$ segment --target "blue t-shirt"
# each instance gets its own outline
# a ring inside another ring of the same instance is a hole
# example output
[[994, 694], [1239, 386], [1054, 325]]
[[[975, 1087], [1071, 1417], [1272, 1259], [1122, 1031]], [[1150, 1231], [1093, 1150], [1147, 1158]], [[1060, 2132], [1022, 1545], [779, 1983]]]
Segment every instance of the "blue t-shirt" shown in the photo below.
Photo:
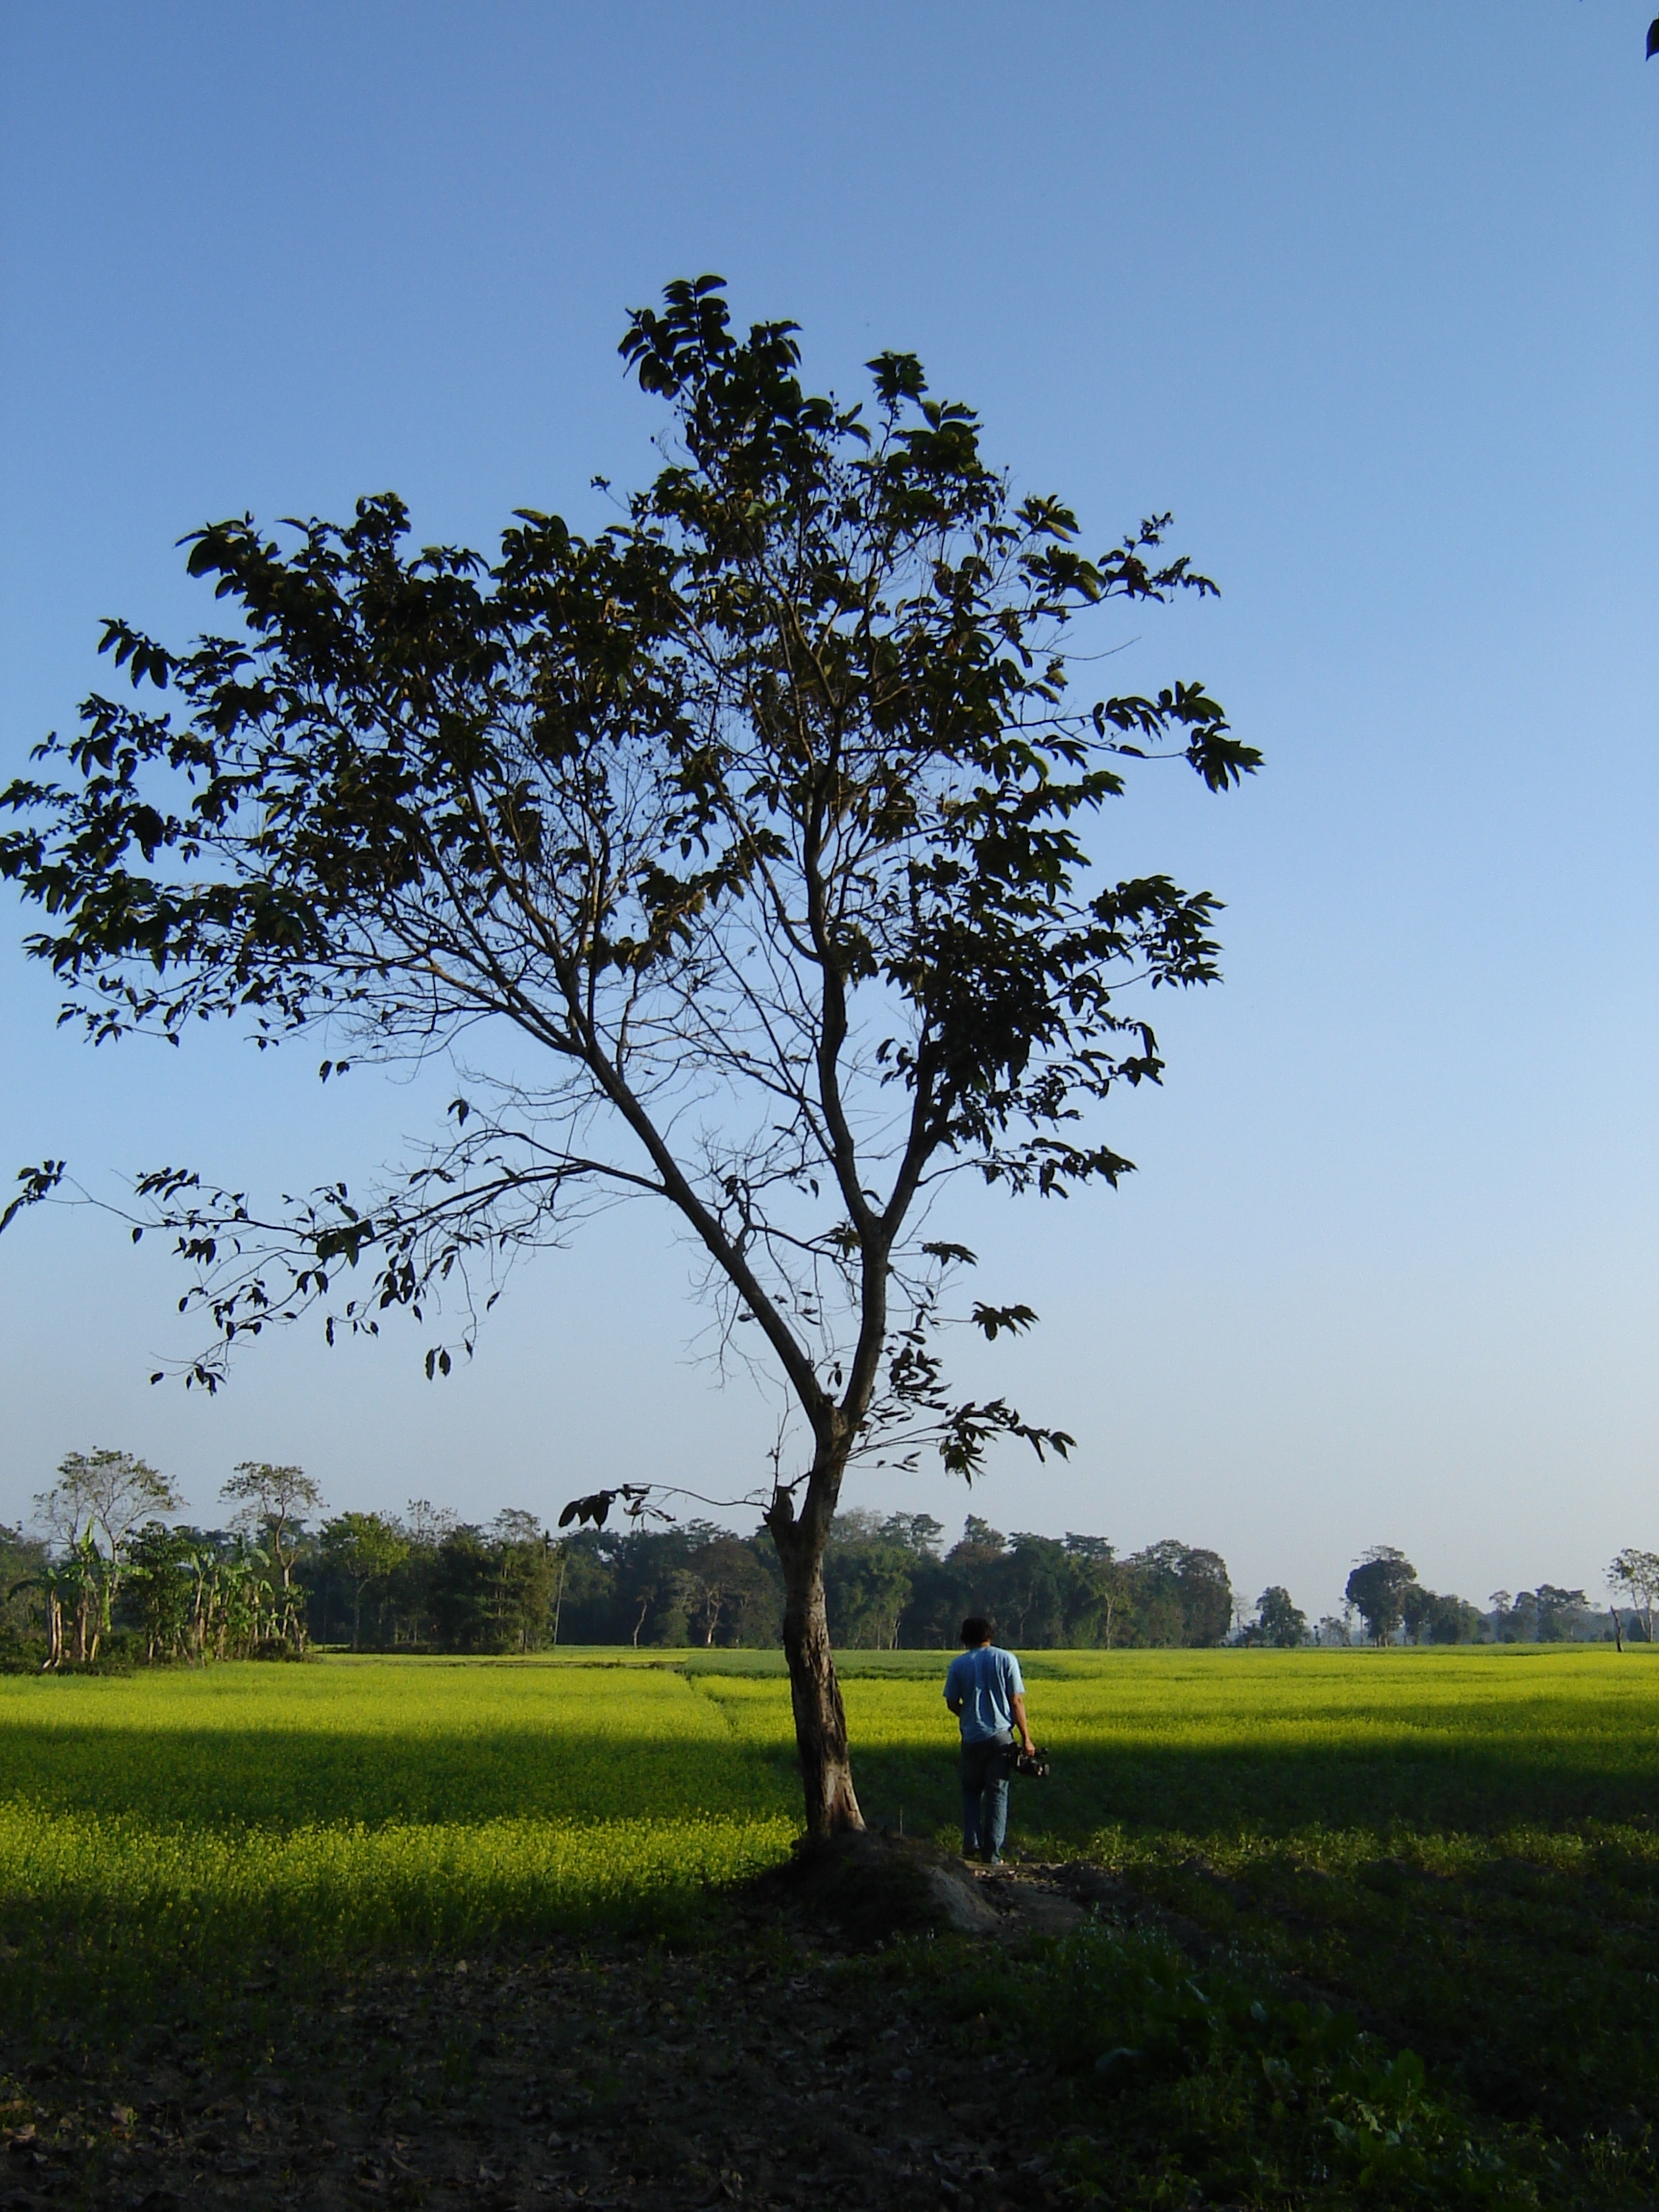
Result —
[[1008, 1737], [1013, 1727], [1012, 1697], [1024, 1695], [1020, 1666], [1013, 1653], [990, 1645], [965, 1651], [952, 1660], [946, 1676], [944, 1695], [948, 1701], [960, 1700], [962, 1708], [959, 1718], [962, 1742], [972, 1743]]

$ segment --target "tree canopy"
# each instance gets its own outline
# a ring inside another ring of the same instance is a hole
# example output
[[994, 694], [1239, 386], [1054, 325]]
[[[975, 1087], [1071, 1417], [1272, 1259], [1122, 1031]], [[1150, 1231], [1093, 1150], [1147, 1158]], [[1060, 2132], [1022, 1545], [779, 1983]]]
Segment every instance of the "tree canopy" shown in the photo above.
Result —
[[1416, 1570], [1397, 1548], [1384, 1545], [1370, 1548], [1348, 1576], [1344, 1598], [1358, 1609], [1371, 1639], [1381, 1644], [1402, 1625], [1407, 1594], [1417, 1581]]

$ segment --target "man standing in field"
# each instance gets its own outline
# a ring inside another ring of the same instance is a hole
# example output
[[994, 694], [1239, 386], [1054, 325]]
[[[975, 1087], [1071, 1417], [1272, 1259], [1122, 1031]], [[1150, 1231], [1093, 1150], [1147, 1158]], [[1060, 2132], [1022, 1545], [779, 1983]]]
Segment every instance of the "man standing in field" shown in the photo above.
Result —
[[993, 1623], [979, 1616], [963, 1621], [960, 1633], [966, 1650], [951, 1662], [946, 1676], [944, 1697], [960, 1725], [964, 1855], [980, 1856], [992, 1866], [999, 1865], [1006, 1829], [1009, 1776], [1014, 1765], [1016, 1730], [1022, 1749], [1031, 1755], [1036, 1748], [1028, 1729], [1022, 1673], [1016, 1656], [995, 1645]]

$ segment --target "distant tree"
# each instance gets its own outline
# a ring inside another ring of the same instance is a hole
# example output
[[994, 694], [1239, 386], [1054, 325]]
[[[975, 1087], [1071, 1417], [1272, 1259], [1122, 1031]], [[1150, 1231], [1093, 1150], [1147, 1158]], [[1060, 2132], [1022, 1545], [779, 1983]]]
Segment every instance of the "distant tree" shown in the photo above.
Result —
[[[1087, 829], [1150, 757], [1184, 759], [1217, 793], [1260, 764], [1200, 685], [1089, 701], [1065, 660], [1073, 626], [1111, 601], [1156, 602], [1214, 588], [1165, 549], [1165, 516], [1091, 559], [1058, 498], [1019, 494], [982, 454], [974, 413], [931, 397], [913, 355], [878, 355], [868, 410], [803, 391], [793, 325], [733, 331], [720, 279], [703, 277], [631, 317], [622, 353], [672, 417], [667, 465], [595, 538], [521, 510], [492, 565], [464, 548], [407, 549], [407, 511], [390, 494], [279, 544], [245, 517], [196, 533], [188, 562], [241, 621], [178, 655], [117, 620], [104, 634], [116, 664], [168, 695], [161, 711], [93, 696], [76, 736], [39, 749], [67, 781], [13, 782], [0, 864], [45, 919], [28, 949], [54, 968], [95, 1039], [142, 1028], [177, 1041], [217, 1016], [268, 1044], [307, 1032], [329, 1042], [322, 1071], [463, 1047], [470, 1072], [432, 1150], [366, 1200], [338, 1183], [270, 1212], [171, 1167], [140, 1179], [136, 1223], [175, 1237], [214, 1333], [191, 1373], [213, 1387], [236, 1343], [318, 1306], [332, 1328], [377, 1330], [387, 1310], [461, 1296], [460, 1346], [515, 1253], [563, 1243], [575, 1220], [633, 1194], [670, 1208], [706, 1263], [723, 1345], [756, 1342], [795, 1410], [794, 1473], [777, 1475], [763, 1510], [786, 1587], [784, 1639], [809, 1830], [861, 1826], [827, 1626], [822, 1566], [849, 1461], [908, 1465], [924, 1448], [970, 1477], [999, 1436], [1064, 1453], [1070, 1437], [949, 1387], [942, 1359], [946, 1278], [974, 1256], [933, 1233], [945, 1182], [958, 1173], [1034, 1196], [1123, 1176], [1100, 1118], [1109, 1095], [1163, 1073], [1143, 993], [1217, 977], [1216, 900], [1153, 873], [1113, 879]], [[1031, 1325], [1029, 1307], [974, 1302], [963, 1318], [992, 1339]], [[24, 1177], [24, 1203], [51, 1189], [56, 1162]]]
[[85, 1570], [88, 1543], [86, 1539], [65, 1557], [55, 1560], [43, 1555], [27, 1575], [7, 1586], [8, 1603], [22, 1598], [37, 1598], [43, 1611], [46, 1636], [45, 1671], [57, 1671], [69, 1655], [65, 1630], [65, 1616], [74, 1614], [78, 1626], [76, 1657], [86, 1657], [87, 1586]]
[[1615, 1590], [1623, 1589], [1642, 1612], [1647, 1642], [1653, 1642], [1653, 1615], [1655, 1603], [1659, 1601], [1659, 1553], [1628, 1547], [1618, 1553], [1607, 1569], [1606, 1579], [1609, 1587]]
[[248, 1657], [270, 1646], [281, 1613], [276, 1591], [269, 1576], [269, 1555], [244, 1532], [229, 1534], [149, 1523], [132, 1537], [130, 1591], [151, 1659], [164, 1655], [201, 1664], [220, 1659]]
[[203, 1540], [197, 1531], [173, 1527], [154, 1520], [136, 1531], [130, 1543], [131, 1575], [135, 1588], [135, 1606], [148, 1658], [188, 1656], [191, 1647], [193, 1560]]
[[493, 1564], [493, 1603], [497, 1647], [523, 1652], [541, 1648], [550, 1636], [553, 1597], [559, 1566], [552, 1541], [534, 1515], [517, 1508], [498, 1513], [489, 1531]]
[[722, 1530], [714, 1530], [691, 1550], [680, 1571], [682, 1601], [694, 1639], [708, 1647], [719, 1643], [774, 1642], [773, 1617], [778, 1591], [752, 1545]]
[[963, 1534], [947, 1556], [959, 1573], [970, 1574], [997, 1565], [1007, 1555], [1007, 1540], [1003, 1532], [994, 1527], [980, 1516], [971, 1514], [965, 1519]]
[[[485, 1528], [459, 1526], [453, 1514], [418, 1499], [402, 1517], [337, 1515], [319, 1536], [289, 1531], [296, 1561], [293, 1590], [319, 1636], [348, 1632], [360, 1647], [371, 1633], [379, 1643], [460, 1651], [532, 1651], [546, 1643], [778, 1647], [784, 1595], [774, 1546], [763, 1528], [744, 1537], [708, 1520], [669, 1526], [572, 1526], [554, 1540], [532, 1512], [507, 1508]], [[1025, 1531], [1010, 1540], [975, 1516], [945, 1555], [934, 1517], [854, 1508], [838, 1517], [825, 1566], [830, 1622], [838, 1644], [854, 1647], [952, 1647], [964, 1614], [988, 1611], [1010, 1640], [1036, 1647], [1171, 1647], [1215, 1640], [1230, 1597], [1226, 1567], [1217, 1554], [1171, 1540], [1121, 1560], [1110, 1539], [1070, 1531], [1063, 1541]], [[226, 1536], [151, 1525], [131, 1541], [129, 1620], [142, 1628], [155, 1656], [214, 1657], [244, 1648], [250, 1622], [267, 1636], [281, 1616], [281, 1587], [266, 1601], [263, 1552], [242, 1555]], [[64, 1656], [74, 1657], [79, 1587], [65, 1569]], [[19, 1598], [42, 1601], [33, 1584]], [[256, 1512], [238, 1517], [262, 1530]], [[1264, 1640], [1255, 1622], [1245, 1640]]]
[[294, 1571], [307, 1518], [327, 1510], [319, 1484], [297, 1466], [243, 1461], [221, 1488], [222, 1497], [240, 1505], [239, 1519], [263, 1537], [271, 1559], [278, 1571], [280, 1589], [279, 1634], [301, 1649], [306, 1638], [302, 1596], [294, 1585]]
[[478, 1653], [497, 1650], [499, 1639], [495, 1610], [494, 1561], [481, 1528], [463, 1522], [450, 1529], [437, 1548], [433, 1561], [430, 1599], [434, 1635], [439, 1647], [452, 1652]]
[[1072, 1641], [1112, 1649], [1115, 1637], [1121, 1637], [1133, 1620], [1132, 1577], [1117, 1558], [1115, 1547], [1109, 1539], [1068, 1531], [1063, 1541], [1070, 1567], [1069, 1630]]
[[490, 1533], [496, 1543], [511, 1545], [529, 1545], [542, 1542], [545, 1534], [541, 1522], [535, 1514], [520, 1508], [504, 1508], [497, 1513], [490, 1526]]
[[854, 1648], [894, 1648], [913, 1592], [918, 1551], [900, 1527], [891, 1527], [872, 1513], [855, 1511], [839, 1516], [825, 1561], [826, 1586], [831, 1630], [837, 1643]]
[[1532, 1640], [1535, 1634], [1536, 1619], [1530, 1593], [1524, 1591], [1513, 1595], [1506, 1590], [1501, 1589], [1492, 1593], [1489, 1599], [1491, 1624], [1496, 1640], [1506, 1643]]
[[1286, 1588], [1275, 1584], [1264, 1591], [1258, 1601], [1253, 1640], [1274, 1647], [1290, 1649], [1308, 1641], [1308, 1625], [1306, 1614], [1294, 1605]]
[[1156, 1644], [1207, 1647], [1220, 1645], [1231, 1629], [1233, 1615], [1232, 1588], [1225, 1561], [1213, 1551], [1192, 1547], [1175, 1539], [1164, 1539], [1124, 1561], [1132, 1581], [1140, 1640]]
[[557, 1549], [559, 1562], [554, 1592], [554, 1615], [549, 1626], [550, 1641], [561, 1644], [614, 1644], [624, 1642], [619, 1609], [615, 1551], [617, 1540], [615, 1531], [574, 1527], [559, 1537]]
[[637, 1647], [640, 1643], [676, 1646], [684, 1644], [687, 1633], [682, 1574], [689, 1545], [684, 1530], [638, 1528], [616, 1540], [613, 1553], [614, 1602], [618, 1625], [616, 1640]]
[[879, 1531], [884, 1539], [898, 1544], [908, 1553], [919, 1560], [937, 1557], [944, 1531], [943, 1525], [934, 1517], [924, 1512], [901, 1512], [888, 1515], [880, 1524]]
[[348, 1511], [324, 1524], [321, 1535], [325, 1553], [340, 1569], [351, 1586], [353, 1597], [352, 1649], [360, 1648], [363, 1596], [371, 1586], [385, 1583], [408, 1555], [408, 1539], [395, 1524], [377, 1513]]
[[422, 1499], [410, 1502], [402, 1518], [405, 1529], [412, 1543], [421, 1546], [435, 1546], [455, 1528], [458, 1517], [452, 1510], [434, 1506], [430, 1501]]
[[89, 1454], [71, 1453], [60, 1462], [56, 1484], [35, 1500], [36, 1508], [67, 1554], [81, 1560], [83, 1599], [91, 1587], [92, 1563], [100, 1554], [104, 1565], [97, 1578], [98, 1621], [88, 1654], [83, 1634], [76, 1657], [95, 1655], [99, 1635], [108, 1631], [125, 1569], [128, 1538], [148, 1517], [179, 1511], [182, 1502], [168, 1479], [145, 1461], [129, 1453], [101, 1448]]
[[1382, 1644], [1402, 1626], [1406, 1592], [1417, 1579], [1415, 1570], [1401, 1551], [1390, 1546], [1376, 1546], [1367, 1551], [1348, 1577], [1344, 1595], [1362, 1616], [1368, 1635], [1374, 1643]]
[[[456, 1514], [424, 1499], [413, 1500], [393, 1524], [408, 1543], [408, 1553], [391, 1575], [379, 1595], [381, 1615], [387, 1636], [394, 1645], [428, 1646], [440, 1644], [434, 1608], [439, 1558], [442, 1545], [459, 1525]], [[335, 1571], [321, 1551], [306, 1569], [322, 1577], [317, 1617], [325, 1620], [337, 1599], [328, 1583]], [[344, 1588], [347, 1582], [343, 1575], [337, 1577]]]
[[276, 1595], [266, 1571], [270, 1563], [268, 1554], [243, 1531], [237, 1531], [221, 1559], [216, 1590], [217, 1609], [212, 1628], [217, 1657], [246, 1657], [269, 1646], [278, 1614]]
[[1551, 1642], [1572, 1640], [1575, 1629], [1579, 1627], [1587, 1608], [1587, 1599], [1585, 1591], [1542, 1583], [1529, 1595], [1534, 1608], [1537, 1641]]
[[1066, 1609], [1072, 1580], [1071, 1564], [1061, 1540], [1027, 1531], [1015, 1531], [1000, 1579], [998, 1610], [1011, 1642], [1040, 1648], [1066, 1643]]
[[1553, 1642], [1573, 1640], [1585, 1634], [1589, 1621], [1587, 1599], [1583, 1591], [1544, 1583], [1533, 1589], [1521, 1589], [1510, 1599], [1509, 1593], [1502, 1591], [1492, 1594], [1492, 1623], [1497, 1639], [1503, 1642]]
[[1482, 1616], [1475, 1606], [1455, 1596], [1436, 1594], [1414, 1582], [1404, 1591], [1402, 1602], [1402, 1625], [1417, 1643], [1454, 1644], [1479, 1641], [1483, 1627]]
[[1232, 1618], [1232, 1590], [1226, 1563], [1219, 1553], [1202, 1547], [1185, 1547], [1178, 1576], [1183, 1599], [1188, 1645], [1196, 1647], [1211, 1647], [1223, 1643]]
[[43, 1617], [43, 1599], [36, 1581], [47, 1563], [45, 1544], [19, 1528], [0, 1523], [0, 1636], [13, 1637], [34, 1629], [37, 1616]]

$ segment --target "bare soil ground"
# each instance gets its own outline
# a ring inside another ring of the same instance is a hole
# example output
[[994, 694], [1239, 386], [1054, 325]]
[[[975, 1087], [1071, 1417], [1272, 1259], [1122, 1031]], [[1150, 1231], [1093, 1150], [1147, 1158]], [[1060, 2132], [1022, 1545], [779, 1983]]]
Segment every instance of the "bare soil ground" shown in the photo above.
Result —
[[[348, 1981], [250, 1981], [205, 2032], [182, 1990], [172, 2022], [141, 2028], [119, 2057], [93, 2058], [66, 2032], [60, 2056], [29, 2061], [0, 2088], [0, 2208], [93, 2205], [151, 2212], [211, 2206], [327, 2208], [375, 2204], [627, 2207], [632, 2212], [719, 2206], [939, 2207], [1015, 2212], [1060, 2202], [1042, 2125], [1044, 2080], [1019, 2064], [964, 2056], [963, 2022], [927, 2017], [858, 1960], [871, 1936], [840, 1928], [828, 1905], [770, 1892], [737, 1910], [720, 1941], [682, 1950], [611, 1940], [419, 1967], [377, 1965]], [[1074, 1926], [1087, 1911], [1085, 1869], [949, 1873], [984, 1942], [1014, 1942]]]

